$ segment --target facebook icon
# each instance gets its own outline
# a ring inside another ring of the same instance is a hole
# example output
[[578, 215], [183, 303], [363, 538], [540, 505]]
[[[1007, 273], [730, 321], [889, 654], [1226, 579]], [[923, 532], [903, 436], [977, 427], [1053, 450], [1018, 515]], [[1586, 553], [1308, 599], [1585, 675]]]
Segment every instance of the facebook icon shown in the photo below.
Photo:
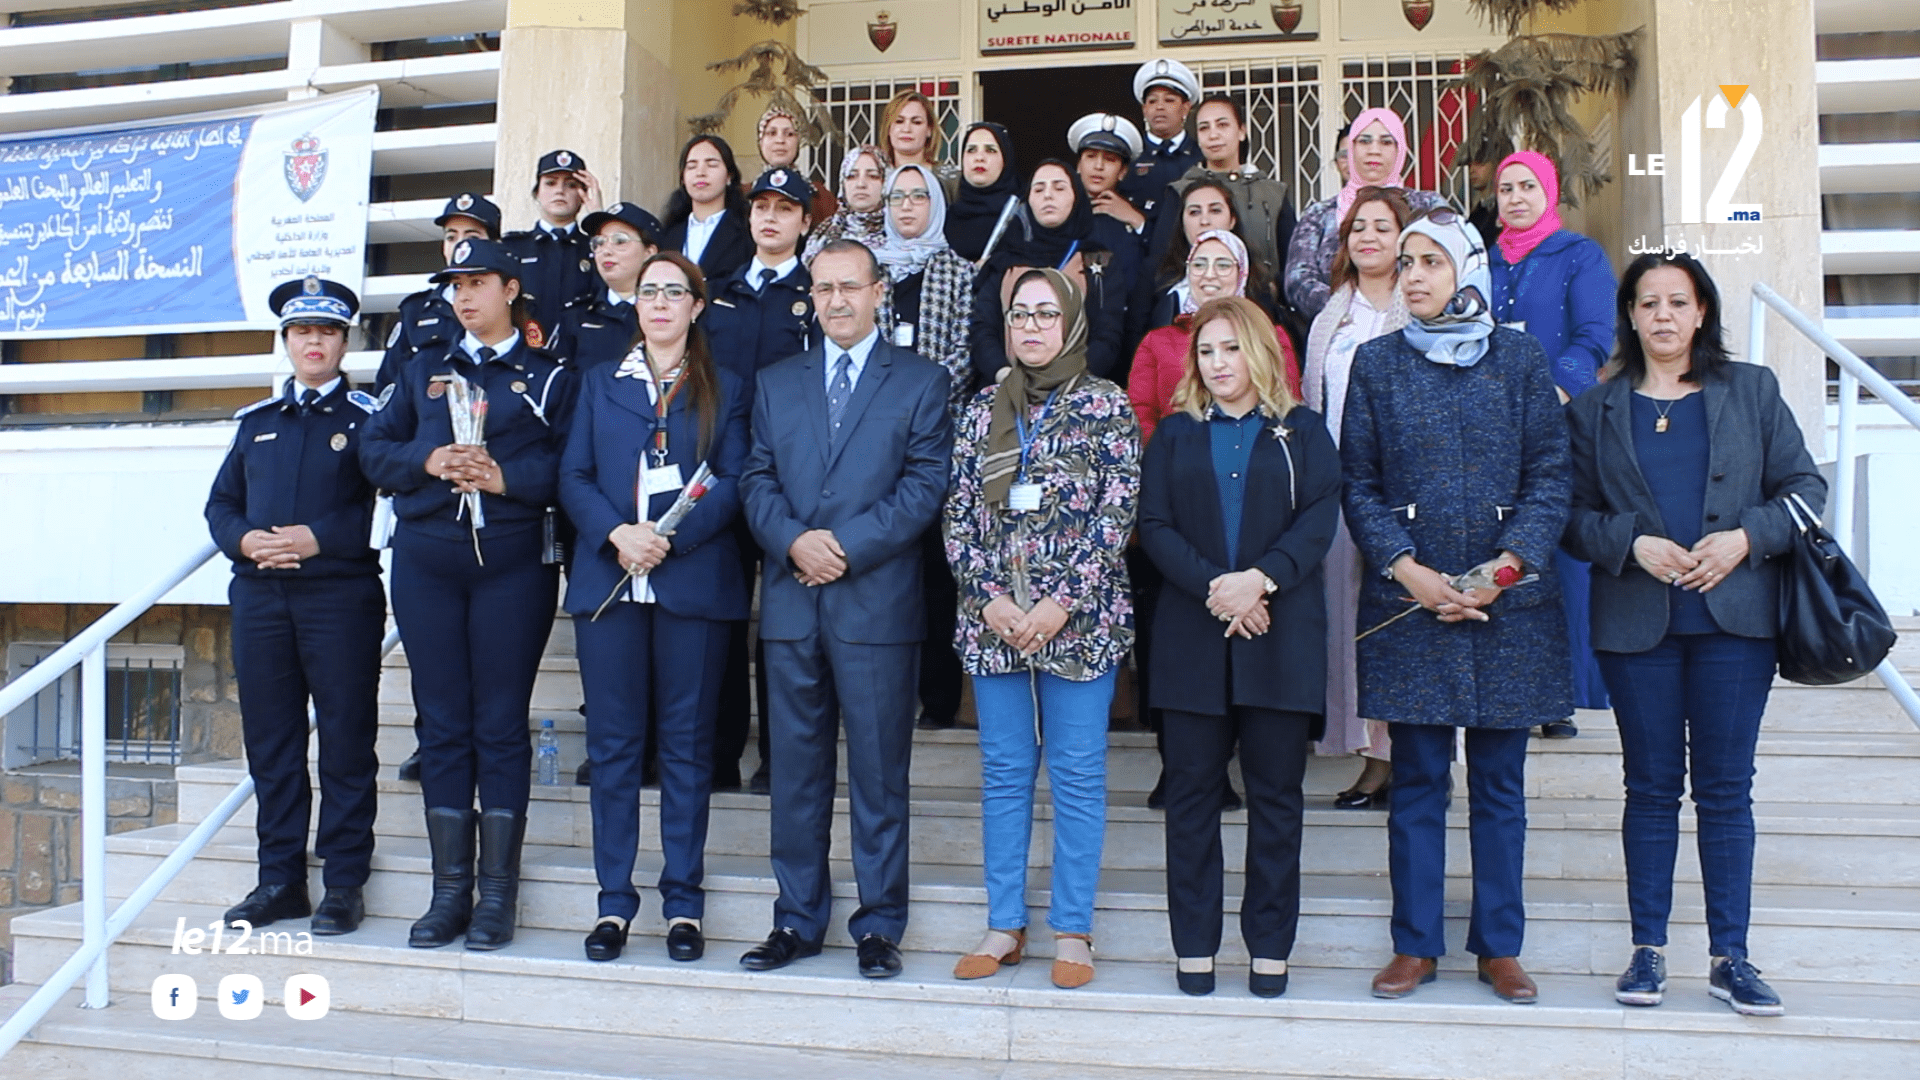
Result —
[[196, 984], [190, 976], [182, 974], [162, 974], [153, 981], [151, 992], [152, 1008], [155, 1016], [164, 1020], [184, 1020], [192, 1017], [196, 1011], [198, 1000]]

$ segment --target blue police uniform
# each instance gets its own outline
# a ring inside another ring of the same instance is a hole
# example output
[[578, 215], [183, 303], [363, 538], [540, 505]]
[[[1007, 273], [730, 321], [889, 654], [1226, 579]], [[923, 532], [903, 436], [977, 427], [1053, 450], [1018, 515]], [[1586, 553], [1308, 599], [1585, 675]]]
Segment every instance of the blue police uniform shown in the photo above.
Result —
[[[459, 339], [463, 332], [451, 304], [449, 287], [436, 285], [407, 296], [401, 301], [374, 384], [373, 391], [377, 395], [395, 383], [401, 366], [416, 353]], [[479, 193], [463, 192], [450, 197], [434, 224], [443, 228], [452, 217], [465, 217], [481, 224], [489, 237], [497, 239], [500, 233], [501, 213], [496, 205]]]
[[564, 362], [582, 373], [603, 364], [618, 364], [626, 355], [635, 339], [639, 326], [637, 310], [633, 302], [617, 299], [608, 289], [602, 288], [594, 293], [571, 301], [566, 307], [549, 350]]
[[[654, 728], [661, 786], [660, 831], [664, 860], [659, 882], [665, 919], [703, 917], [702, 882], [715, 723], [730, 623], [749, 617], [749, 592], [732, 529], [741, 507], [737, 484], [748, 450], [748, 398], [741, 380], [720, 369], [713, 422], [703, 454], [700, 414], [681, 387], [655, 385], [643, 355], [623, 363], [597, 366], [582, 376], [582, 389], [560, 475], [560, 499], [582, 536], [566, 589], [565, 610], [574, 616], [577, 648], [587, 704], [587, 751], [594, 768], [591, 792], [595, 865], [600, 887], [598, 914], [632, 921], [641, 903], [631, 881], [639, 835], [639, 791], [649, 726]], [[665, 467], [665, 478], [685, 484], [704, 460], [713, 473], [705, 494], [671, 535], [672, 552], [637, 585], [629, 583], [608, 535], [620, 525], [659, 519], [673, 504], [680, 488], [664, 482], [639, 506], [641, 470]], [[663, 421], [658, 406], [663, 393], [667, 404]], [[664, 457], [658, 455], [664, 422]]]
[[[762, 267], [751, 257], [742, 267], [710, 282], [709, 303], [700, 320], [716, 363], [739, 379], [749, 400], [761, 369], [808, 350], [817, 331], [811, 294], [812, 278], [803, 262], [759, 287]], [[722, 687], [715, 750], [716, 786], [733, 787], [747, 741], [755, 701], [761, 717], [767, 716], [768, 690], [764, 661], [752, 667], [753, 698], [749, 699], [749, 654], [752, 647], [747, 620], [741, 619], [730, 629], [726, 671]], [[753, 194], [775, 189], [805, 207], [811, 199], [811, 188], [802, 177], [787, 170], [770, 170], [755, 182]], [[741, 517], [735, 526], [735, 536], [747, 580], [756, 578], [762, 552]], [[763, 774], [770, 754], [769, 730], [763, 722], [758, 737]]]
[[543, 222], [531, 229], [508, 233], [501, 241], [520, 261], [520, 277], [531, 315], [546, 336], [560, 326], [566, 303], [604, 287], [593, 264], [588, 239], [581, 229], [572, 225], [561, 231], [551, 228]]
[[[235, 565], [230, 590], [234, 657], [249, 770], [256, 784], [259, 884], [292, 886], [298, 901], [279, 914], [305, 914], [307, 835], [312, 797], [307, 760], [309, 700], [319, 731], [320, 816], [313, 846], [327, 890], [359, 888], [369, 877], [377, 802], [375, 746], [379, 657], [386, 607], [377, 555], [368, 545], [374, 491], [356, 457], [376, 401], [338, 377], [319, 389], [290, 380], [284, 392], [241, 410], [236, 438], [213, 483], [205, 513], [213, 539]], [[312, 278], [276, 289], [271, 304], [289, 325], [303, 321], [349, 325], [358, 300], [344, 287]], [[317, 540], [319, 552], [289, 569], [263, 569], [241, 554], [241, 540], [250, 531], [305, 524]]]

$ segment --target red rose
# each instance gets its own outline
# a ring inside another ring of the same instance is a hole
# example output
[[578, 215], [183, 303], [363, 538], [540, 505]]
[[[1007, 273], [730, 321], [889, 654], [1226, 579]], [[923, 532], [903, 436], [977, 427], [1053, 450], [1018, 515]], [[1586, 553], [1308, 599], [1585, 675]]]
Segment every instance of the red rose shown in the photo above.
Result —
[[707, 488], [704, 485], [696, 484], [690, 488], [688, 493], [691, 498], [696, 500], [704, 496], [707, 492]]
[[1495, 572], [1493, 576], [1494, 583], [1502, 589], [1509, 588], [1517, 584], [1520, 580], [1522, 575], [1519, 569], [1511, 566], [1501, 566]]

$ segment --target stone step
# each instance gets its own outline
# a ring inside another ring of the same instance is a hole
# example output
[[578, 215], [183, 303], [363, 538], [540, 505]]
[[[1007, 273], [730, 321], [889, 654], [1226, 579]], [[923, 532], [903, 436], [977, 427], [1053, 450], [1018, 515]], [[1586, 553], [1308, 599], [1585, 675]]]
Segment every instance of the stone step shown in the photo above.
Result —
[[[1910, 887], [1760, 885], [1756, 891], [1752, 948], [1769, 971], [1785, 976], [1920, 983], [1920, 890]], [[1629, 937], [1624, 887], [1619, 881], [1530, 878], [1527, 962], [1537, 970], [1577, 974], [1605, 973], [1623, 963]], [[1373, 872], [1304, 874], [1301, 934], [1293, 959], [1316, 966], [1363, 968], [1377, 964], [1389, 936], [1390, 894], [1382, 857]], [[1104, 869], [1095, 919], [1101, 955], [1124, 960], [1170, 960], [1164, 871]], [[986, 897], [978, 866], [915, 864], [912, 869], [912, 948], [957, 953], [973, 946], [987, 922]], [[585, 933], [596, 915], [598, 891], [589, 848], [529, 844], [523, 857], [521, 925]], [[765, 857], [710, 856], [707, 861], [705, 930], [715, 941], [754, 942], [766, 935], [777, 888]], [[248, 836], [227, 832], [202, 852], [162, 894], [163, 900], [226, 908], [256, 883], [255, 850]], [[365, 896], [371, 914], [411, 920], [425, 910], [430, 892], [430, 864], [424, 839], [392, 837], [379, 845]], [[125, 896], [172, 850], [186, 830], [176, 824], [108, 838], [108, 895]], [[1698, 886], [1683, 883], [1676, 891], [1671, 958], [1675, 972], [1703, 973], [1706, 941]], [[644, 898], [642, 930], [657, 923], [658, 852], [641, 851], [634, 876]], [[1449, 940], [1458, 951], [1465, 937], [1471, 883], [1457, 875], [1448, 881]], [[843, 926], [855, 903], [851, 864], [834, 862], [836, 922], [828, 940], [849, 944]], [[1048, 870], [1030, 871], [1028, 901], [1038, 924], [1050, 897]], [[1227, 909], [1237, 911], [1242, 877], [1231, 872], [1226, 879]], [[1237, 932], [1229, 930], [1222, 955], [1245, 957]], [[317, 898], [321, 882], [316, 868], [309, 884]]]
[[[79, 1008], [84, 995], [72, 991], [9, 1057], [15, 1068], [40, 1080], [177, 1080], [186, 1069], [198, 1080], [259, 1080], [263, 1078], [428, 1077], [510, 1077], [520, 1080], [902, 1080], [937, 1073], [945, 1080], [1165, 1080], [1165, 1071], [996, 1060], [973, 1061], [899, 1053], [876, 1054], [605, 1033], [442, 1018], [330, 1012], [324, 1027], [338, 1037], [319, 1041], [314, 1027], [286, 1018], [280, 1007], [280, 987], [267, 987], [275, 1003], [250, 1022], [234, 1023], [220, 1018], [210, 998], [190, 1021], [163, 1021], [153, 1016], [142, 992], [116, 993], [109, 1010], [94, 1012]], [[0, 1017], [6, 1016], [36, 988], [17, 984], [0, 988]], [[1214, 1073], [1223, 1080], [1267, 1074], [1236, 1071]]]
[[[1766, 884], [1920, 886], [1920, 806], [1783, 803], [1759, 804], [1755, 879]], [[1621, 802], [1617, 799], [1530, 799], [1527, 872], [1533, 877], [1620, 879], [1624, 873], [1620, 836]], [[1387, 855], [1384, 811], [1334, 810], [1329, 791], [1345, 774], [1340, 761], [1315, 764], [1316, 778], [1305, 819], [1303, 863], [1308, 872], [1373, 873], [1385, 867]], [[983, 861], [978, 789], [916, 786], [912, 803], [911, 853], [916, 862], [978, 867]], [[1144, 794], [1123, 791], [1110, 800], [1103, 863], [1109, 869], [1165, 870], [1164, 814], [1146, 807]], [[770, 851], [767, 797], [719, 792], [711, 801], [708, 854], [766, 857]], [[535, 786], [529, 810], [529, 842], [591, 848], [593, 832], [588, 788]], [[420, 838], [426, 835], [417, 784], [381, 779], [381, 807], [375, 828], [379, 837]], [[182, 767], [180, 793], [183, 820], [197, 823], [240, 776], [238, 765]], [[1467, 800], [1462, 796], [1449, 812], [1449, 860], [1454, 872], [1467, 872]], [[1051, 866], [1051, 802], [1045, 791], [1037, 795], [1031, 865]], [[1223, 844], [1228, 867], [1241, 866], [1246, 832], [1246, 811], [1234, 811], [1223, 817]], [[642, 849], [658, 850], [658, 790], [644, 789], [641, 796]], [[1683, 840], [1676, 872], [1679, 880], [1699, 881], [1697, 852], [1691, 839]], [[845, 789], [835, 803], [834, 842], [841, 851], [851, 843]], [[250, 802], [235, 815], [228, 830], [234, 837], [251, 837], [255, 805]], [[1682, 812], [1682, 832], [1694, 831], [1690, 806]]]
[[[142, 998], [157, 975], [182, 971], [209, 989], [227, 972], [260, 976], [272, 1005], [285, 976], [306, 971], [329, 979], [332, 1013], [287, 1041], [285, 1060], [236, 1044], [233, 1054], [261, 1076], [286, 1061], [323, 1067], [386, 1051], [406, 1075], [463, 1074], [419, 1059], [442, 1044], [357, 1040], [364, 1018], [372, 1040], [391, 1039], [403, 1018], [430, 1018], [484, 1031], [478, 1046], [495, 1053], [550, 1033], [534, 1050], [550, 1066], [580, 1030], [607, 1036], [725, 1041], [734, 1045], [1076, 1067], [1157, 1069], [1164, 1075], [1367, 1076], [1583, 1080], [1710, 1075], [1770, 1080], [1810, 1076], [1893, 1077], [1920, 1074], [1920, 988], [1874, 984], [1799, 983], [1770, 971], [1791, 1012], [1771, 1021], [1740, 1017], [1707, 996], [1699, 979], [1676, 975], [1660, 1009], [1627, 1010], [1611, 1001], [1611, 977], [1542, 975], [1540, 1004], [1525, 1009], [1501, 1003], [1468, 975], [1450, 974], [1406, 1000], [1386, 1003], [1368, 996], [1366, 973], [1296, 965], [1287, 997], [1263, 1001], [1245, 992], [1240, 968], [1226, 967], [1217, 994], [1194, 999], [1175, 991], [1170, 966], [1101, 959], [1097, 981], [1077, 991], [1057, 991], [1048, 980], [1044, 954], [975, 984], [952, 981], [949, 954], [911, 951], [898, 979], [861, 980], [848, 950], [838, 948], [777, 973], [745, 973], [726, 951], [690, 965], [666, 961], [657, 939], [635, 938], [621, 961], [597, 965], [580, 958], [579, 933], [526, 929], [500, 953], [408, 949], [405, 920], [372, 918], [355, 936], [316, 941], [310, 955], [172, 955], [173, 928], [216, 918], [216, 908], [160, 904], [142, 916], [112, 953], [111, 980], [129, 1016], [122, 1034], [109, 1033], [113, 1011], [82, 1019], [115, 1054], [142, 1044]], [[41, 980], [80, 937], [77, 904], [17, 919], [22, 982]], [[157, 1032], [190, 1039], [218, 1021], [196, 1017]], [[214, 1033], [274, 1030], [259, 1020], [210, 1028]], [[918, 1074], [967, 1076], [940, 1061], [920, 1064]], [[199, 1056], [225, 1058], [218, 1033]], [[496, 1065], [485, 1075], [529, 1075]], [[55, 1032], [76, 1023], [67, 1012]]]

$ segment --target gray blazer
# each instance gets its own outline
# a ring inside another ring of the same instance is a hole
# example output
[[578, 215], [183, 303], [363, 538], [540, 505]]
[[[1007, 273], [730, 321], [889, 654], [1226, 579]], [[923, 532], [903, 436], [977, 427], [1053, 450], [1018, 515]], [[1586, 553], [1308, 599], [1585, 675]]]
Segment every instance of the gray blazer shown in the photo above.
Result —
[[[751, 451], [740, 484], [747, 523], [765, 552], [760, 609], [760, 635], [765, 640], [797, 641], [829, 631], [841, 641], [859, 644], [906, 644], [925, 637], [920, 540], [937, 519], [948, 486], [952, 438], [947, 402], [949, 379], [943, 367], [881, 339], [874, 346], [843, 417], [843, 434], [833, 437], [827, 426], [823, 343], [761, 370], [754, 404]], [[831, 530], [845, 551], [849, 571], [842, 578], [818, 588], [799, 584], [788, 553], [795, 538], [816, 527]]]
[[[1783, 500], [1797, 493], [1818, 513], [1824, 506], [1827, 485], [1816, 469], [1792, 413], [1780, 396], [1776, 375], [1765, 366], [1735, 362], [1706, 379], [1702, 390], [1710, 432], [1709, 481], [1704, 504], [1703, 534], [1740, 527], [1748, 533], [1751, 556], [1704, 596], [1710, 613], [1723, 631], [1748, 638], [1771, 638], [1777, 633], [1779, 566], [1772, 558], [1787, 551], [1795, 532]], [[1592, 646], [1599, 651], [1630, 653], [1652, 649], [1666, 636], [1670, 585], [1641, 570], [1632, 557], [1632, 543], [1640, 534], [1667, 536], [1650, 489], [1638, 466], [1631, 425], [1631, 384], [1617, 377], [1588, 389], [1568, 407], [1573, 461], [1572, 512], [1562, 544], [1569, 553], [1592, 564]]]

